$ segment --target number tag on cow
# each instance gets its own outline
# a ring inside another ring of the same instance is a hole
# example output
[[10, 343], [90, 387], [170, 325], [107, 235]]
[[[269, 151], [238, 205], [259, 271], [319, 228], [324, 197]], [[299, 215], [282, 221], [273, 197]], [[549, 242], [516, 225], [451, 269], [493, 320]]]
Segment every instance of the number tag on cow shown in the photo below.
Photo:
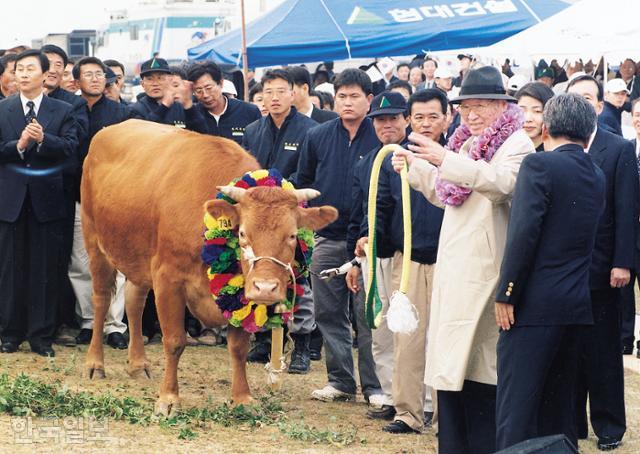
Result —
[[228, 230], [232, 230], [234, 227], [231, 219], [225, 216], [222, 216], [218, 218], [213, 218], [210, 214], [206, 213], [204, 221], [207, 229]]

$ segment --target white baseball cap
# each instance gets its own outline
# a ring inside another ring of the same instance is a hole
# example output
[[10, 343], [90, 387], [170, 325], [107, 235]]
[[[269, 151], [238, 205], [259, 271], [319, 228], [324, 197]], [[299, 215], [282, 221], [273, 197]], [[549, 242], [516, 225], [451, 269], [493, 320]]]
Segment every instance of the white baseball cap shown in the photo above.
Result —
[[517, 91], [529, 82], [529, 78], [521, 74], [516, 74], [509, 78], [507, 85], [507, 90]]
[[627, 94], [631, 94], [627, 87], [626, 83], [620, 78], [616, 78], [608, 81], [606, 85], [606, 92], [613, 93], [625, 92]]
[[222, 93], [231, 95], [236, 96], [238, 95], [234, 83], [226, 79], [223, 79]]
[[452, 78], [454, 77], [448, 67], [443, 65], [437, 68], [434, 73], [434, 77], [444, 79], [448, 78]]

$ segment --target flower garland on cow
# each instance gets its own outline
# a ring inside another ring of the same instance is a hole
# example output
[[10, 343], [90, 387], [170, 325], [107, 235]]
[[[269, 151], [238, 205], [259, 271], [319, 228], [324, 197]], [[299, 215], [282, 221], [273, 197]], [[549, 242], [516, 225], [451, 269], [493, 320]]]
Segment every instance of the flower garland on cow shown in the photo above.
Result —
[[[247, 300], [244, 294], [244, 278], [240, 264], [241, 252], [238, 236], [238, 226], [234, 226], [225, 218], [215, 219], [207, 213], [204, 219], [206, 229], [204, 233], [204, 244], [201, 254], [202, 261], [208, 266], [207, 273], [210, 283], [210, 290], [214, 300], [230, 324], [251, 333], [263, 330], [283, 327], [289, 320], [296, 308], [294, 304], [295, 298], [303, 294], [302, 284], [308, 277], [314, 243], [312, 230], [305, 228], [300, 228], [297, 233], [298, 245], [292, 265], [295, 282], [289, 282], [286, 300], [274, 305], [268, 306]], [[259, 186], [278, 187], [291, 191], [295, 189], [291, 183], [282, 177], [276, 169], [251, 171], [233, 181], [228, 185], [246, 189]], [[236, 204], [235, 200], [219, 191], [215, 198], [225, 200], [231, 204]]]

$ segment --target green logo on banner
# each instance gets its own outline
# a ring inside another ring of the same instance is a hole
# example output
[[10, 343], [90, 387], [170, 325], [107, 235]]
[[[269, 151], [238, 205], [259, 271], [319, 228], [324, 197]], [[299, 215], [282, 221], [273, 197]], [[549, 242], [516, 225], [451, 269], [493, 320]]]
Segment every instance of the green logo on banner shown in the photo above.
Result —
[[381, 17], [359, 6], [355, 6], [347, 22], [348, 25], [367, 25], [384, 24], [388, 22]]

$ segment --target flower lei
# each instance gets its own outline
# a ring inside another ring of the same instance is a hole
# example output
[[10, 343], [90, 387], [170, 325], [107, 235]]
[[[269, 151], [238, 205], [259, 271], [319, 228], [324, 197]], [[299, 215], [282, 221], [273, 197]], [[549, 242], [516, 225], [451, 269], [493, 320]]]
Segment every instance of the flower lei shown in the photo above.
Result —
[[[489, 162], [500, 147], [512, 134], [523, 127], [524, 121], [522, 110], [516, 104], [509, 104], [507, 108], [490, 126], [486, 128], [470, 147], [468, 154], [470, 158], [476, 161], [482, 159]], [[459, 206], [463, 204], [473, 191], [437, 177], [435, 189], [438, 197], [445, 205]], [[446, 148], [458, 154], [460, 149], [471, 136], [468, 126], [463, 124], [458, 127], [447, 143]]]
[[[232, 226], [226, 218], [215, 219], [206, 212], [204, 220], [206, 228], [204, 235], [205, 243], [201, 252], [201, 258], [208, 267], [207, 272], [210, 283], [210, 290], [215, 302], [231, 325], [252, 333], [285, 325], [296, 308], [292, 305], [293, 291], [299, 298], [304, 292], [301, 284], [308, 278], [314, 242], [312, 230], [304, 228], [298, 229], [298, 245], [292, 265], [296, 279], [295, 283], [289, 282], [286, 301], [269, 306], [255, 303], [246, 299], [244, 295], [244, 278], [240, 264], [241, 251], [238, 238], [238, 226]], [[276, 169], [248, 172], [240, 178], [233, 180], [230, 185], [246, 189], [258, 186], [281, 187], [287, 190], [294, 190], [293, 185], [282, 177]], [[215, 198], [224, 200], [234, 205], [236, 201], [219, 192]], [[284, 305], [286, 309], [283, 313], [275, 313], [274, 308], [279, 305]]]

